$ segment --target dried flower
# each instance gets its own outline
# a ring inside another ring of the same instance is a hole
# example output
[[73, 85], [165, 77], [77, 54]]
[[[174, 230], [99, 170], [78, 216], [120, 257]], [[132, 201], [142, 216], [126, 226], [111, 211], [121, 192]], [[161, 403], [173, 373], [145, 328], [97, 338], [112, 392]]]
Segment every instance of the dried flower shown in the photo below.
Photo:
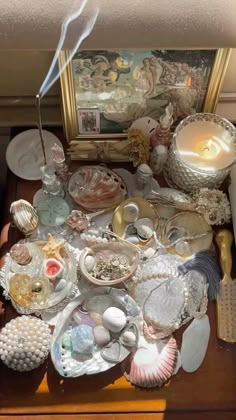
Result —
[[195, 207], [198, 212], [204, 215], [205, 219], [209, 225], [221, 225], [230, 222], [231, 218], [231, 209], [229, 201], [226, 194], [219, 190], [215, 189], [203, 188], [196, 192], [192, 195], [192, 197], [195, 203]]
[[128, 133], [128, 139], [131, 145], [131, 149], [130, 156], [132, 160], [135, 167], [143, 163], [147, 163], [149, 159], [149, 146], [142, 131], [143, 130], [132, 128], [131, 128]]

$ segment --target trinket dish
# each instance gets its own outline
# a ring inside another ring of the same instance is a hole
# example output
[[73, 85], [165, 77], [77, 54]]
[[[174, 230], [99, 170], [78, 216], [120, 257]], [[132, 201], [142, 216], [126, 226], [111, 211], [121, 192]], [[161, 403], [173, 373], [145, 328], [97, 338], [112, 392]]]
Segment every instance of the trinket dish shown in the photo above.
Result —
[[80, 257], [79, 265], [82, 275], [88, 280], [95, 284], [105, 286], [119, 284], [129, 279], [135, 272], [137, 268], [139, 259], [139, 252], [134, 246], [124, 242], [109, 242], [95, 245], [90, 248], [85, 248]]
[[54, 238], [49, 234], [48, 241], [36, 241], [32, 242], [28, 241], [23, 242], [24, 246], [31, 252], [32, 258], [28, 264], [20, 265], [12, 258], [11, 254], [6, 257], [4, 269], [4, 284], [3, 286], [10, 297], [13, 305], [19, 313], [23, 313], [28, 314], [47, 310], [51, 311], [71, 293], [77, 281], [77, 269], [75, 260], [70, 250], [69, 246], [65, 241]]
[[168, 251], [171, 253], [177, 254], [184, 257], [188, 257], [202, 250], [209, 249], [211, 245], [213, 237], [212, 227], [206, 222], [203, 216], [197, 213], [193, 212], [182, 212], [177, 214], [167, 220], [163, 227], [161, 234], [161, 240], [163, 245], [167, 247]]
[[101, 209], [118, 205], [123, 200], [124, 200], [127, 194], [127, 189], [121, 177], [111, 170], [102, 166], [84, 166], [72, 175], [69, 181], [68, 188], [69, 193], [76, 203], [88, 210]]
[[[134, 243], [141, 246], [148, 243], [152, 238], [154, 233], [157, 229], [159, 224], [159, 216], [153, 205], [147, 201], [140, 197], [135, 197], [124, 201], [116, 208], [113, 215], [112, 226], [113, 232], [121, 238], [125, 239], [128, 241], [132, 242], [131, 238], [136, 237], [137, 241], [133, 242]], [[126, 221], [124, 217], [128, 205], [137, 206], [139, 211], [138, 212], [138, 219], [135, 220], [133, 224]], [[152, 230], [151, 235], [150, 230]]]
[[[138, 306], [134, 301], [125, 291], [111, 288], [100, 287], [91, 290], [81, 295], [67, 305], [56, 324], [52, 339], [51, 352], [51, 358], [56, 369], [63, 377], [77, 377], [86, 374], [88, 375], [103, 372], [109, 369], [126, 358], [138, 341], [138, 334], [141, 328], [142, 322], [142, 312]], [[131, 345], [130, 336], [128, 344], [125, 345], [123, 335], [128, 332], [132, 332], [135, 337]]]

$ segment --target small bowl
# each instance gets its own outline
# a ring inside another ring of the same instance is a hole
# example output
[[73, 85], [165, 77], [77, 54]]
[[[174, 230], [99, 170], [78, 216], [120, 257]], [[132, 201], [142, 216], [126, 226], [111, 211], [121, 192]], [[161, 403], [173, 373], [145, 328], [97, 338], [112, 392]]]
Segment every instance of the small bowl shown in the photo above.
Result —
[[[134, 246], [125, 242], [111, 242], [98, 244], [84, 249], [80, 256], [79, 264], [80, 270], [83, 276], [88, 280], [93, 283], [97, 285], [104, 286], [113, 286], [126, 281], [132, 276], [133, 276], [138, 266], [139, 258], [139, 253], [138, 249]], [[123, 256], [129, 260], [130, 270], [125, 276], [116, 279], [110, 280], [103, 280], [95, 278], [91, 273], [87, 271], [85, 264], [85, 260], [88, 255], [93, 256], [96, 261], [96, 256], [103, 253], [105, 254], [110, 253], [111, 257], [118, 255], [121, 257]]]
[[[126, 205], [132, 202], [138, 205], [139, 209], [139, 215], [138, 219], [145, 218], [151, 219], [153, 223], [153, 233], [156, 232], [159, 225], [159, 216], [154, 206], [150, 203], [144, 199], [140, 197], [131, 198], [126, 200], [121, 203], [115, 210], [113, 214], [112, 227], [114, 233], [121, 238], [126, 239], [123, 238], [125, 230], [128, 224], [123, 218], [123, 210]], [[140, 241], [136, 246], [140, 246], [147, 245], [153, 238], [153, 234], [148, 240], [144, 241]]]

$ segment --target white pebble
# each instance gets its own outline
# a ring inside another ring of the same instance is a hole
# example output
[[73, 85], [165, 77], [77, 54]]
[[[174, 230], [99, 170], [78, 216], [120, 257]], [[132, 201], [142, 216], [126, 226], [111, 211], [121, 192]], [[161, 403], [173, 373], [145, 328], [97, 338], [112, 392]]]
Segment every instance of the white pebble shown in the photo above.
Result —
[[102, 318], [104, 326], [109, 330], [113, 332], [119, 332], [123, 329], [126, 324], [127, 321], [125, 313], [123, 311], [116, 307], [110, 307], [104, 312]]

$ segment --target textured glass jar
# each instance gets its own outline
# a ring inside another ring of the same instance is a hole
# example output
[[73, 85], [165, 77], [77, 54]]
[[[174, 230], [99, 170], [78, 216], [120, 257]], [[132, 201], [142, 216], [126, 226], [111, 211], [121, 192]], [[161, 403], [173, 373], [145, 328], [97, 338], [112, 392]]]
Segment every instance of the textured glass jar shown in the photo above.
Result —
[[[196, 166], [186, 162], [182, 157], [177, 147], [176, 139], [181, 130], [186, 126], [194, 122], [199, 121], [199, 122], [204, 121], [211, 122], [224, 128], [230, 135], [235, 146], [236, 134], [235, 127], [227, 120], [216, 115], [207, 113], [198, 113], [190, 116], [184, 119], [177, 127], [174, 133], [172, 143], [169, 150], [167, 162], [164, 169], [164, 175], [168, 185], [187, 192], [191, 192], [205, 187], [212, 188], [219, 188], [227, 176], [229, 175], [232, 164], [229, 165], [221, 169], [209, 169], [197, 168]], [[235, 155], [234, 160], [235, 162]]]

